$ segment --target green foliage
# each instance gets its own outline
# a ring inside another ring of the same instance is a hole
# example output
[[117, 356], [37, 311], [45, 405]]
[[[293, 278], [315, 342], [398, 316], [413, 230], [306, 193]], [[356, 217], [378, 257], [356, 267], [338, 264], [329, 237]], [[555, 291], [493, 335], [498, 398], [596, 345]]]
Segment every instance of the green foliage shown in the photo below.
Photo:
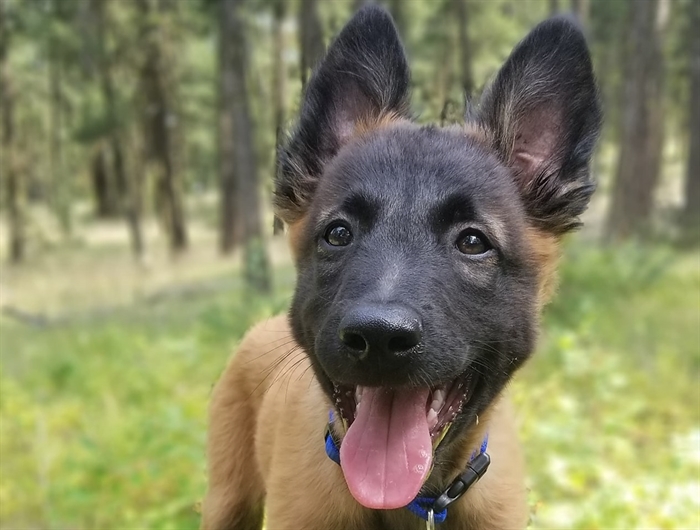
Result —
[[246, 243], [244, 251], [244, 275], [247, 286], [252, 289], [253, 294], [258, 293], [265, 293], [270, 291], [270, 273], [266, 247], [262, 238], [253, 238]]
[[[213, 296], [170, 298], [153, 306], [124, 308], [115, 318], [79, 321], [32, 329], [7, 318], [0, 319], [0, 526], [4, 528], [197, 528], [196, 506], [204, 491], [206, 408], [210, 389], [242, 334], [254, 321], [286, 310], [292, 289], [290, 268], [277, 269], [273, 294], [255, 294], [240, 282], [229, 282]], [[700, 367], [700, 274], [697, 253], [681, 256], [664, 249], [630, 246], [612, 251], [589, 247], [581, 238], [567, 250], [558, 298], [547, 308], [539, 352], [511, 387], [523, 422], [521, 431], [529, 467], [533, 528], [699, 528], [700, 424], [698, 374]], [[116, 129], [123, 139], [129, 173], [140, 174], [144, 143], [138, 81], [143, 63], [138, 2], [105, 1], [105, 52], [114, 80], [116, 117], [107, 112], [98, 73], [94, 26], [85, 0], [2, 0], [8, 8], [12, 35], [9, 63], [17, 93], [16, 120], [18, 155], [33, 200], [54, 198], [69, 207], [90, 195], [90, 164], [95, 146]], [[215, 0], [173, 2], [174, 11], [152, 16], [167, 37], [166, 58], [174, 65], [169, 86], [175, 100], [179, 160], [187, 190], [206, 191], [218, 187], [217, 139], [218, 105], [217, 13]], [[421, 121], [437, 121], [447, 100], [455, 104], [448, 120], [459, 119], [461, 100], [455, 23], [446, 0], [405, 1], [406, 43], [412, 68], [415, 109]], [[541, 0], [470, 2], [470, 30], [476, 86], [482, 87], [529, 28], [547, 15], [549, 2]], [[603, 185], [612, 172], [624, 68], [624, 30], [630, 3], [592, 0], [589, 33], [607, 110], [607, 128], [598, 164]], [[255, 123], [260, 173], [268, 191], [274, 169], [273, 48], [270, 0], [255, 0], [244, 4], [249, 50], [251, 108]], [[687, 117], [687, 9], [694, 0], [673, 1], [666, 49], [669, 75], [667, 82], [668, 136], [677, 145]], [[74, 262], [48, 271], [37, 266], [34, 278], [42, 310], [57, 309], [41, 299], [42, 289], [60, 291], [60, 307], [98, 299]], [[296, 26], [298, 3], [290, 1], [284, 36], [286, 118], [290, 122], [299, 104], [300, 88]], [[52, 61], [60, 73], [62, 168], [52, 168], [47, 152], [50, 135], [48, 73]], [[340, 29], [356, 1], [318, 2], [327, 41]], [[254, 241], [243, 257], [243, 277], [256, 286], [265, 266], [262, 241]], [[188, 213], [202, 224], [216, 226], [216, 202], [211, 195]], [[121, 281], [116, 250], [115, 265], [98, 288], [103, 298], [130, 285]], [[54, 289], [58, 274], [70, 276], [70, 288]], [[664, 177], [681, 175], [676, 165], [667, 164]], [[38, 216], [30, 233], [43, 233]], [[58, 169], [64, 180], [57, 184], [51, 177]], [[154, 184], [145, 183], [146, 205]], [[35, 245], [44, 236], [32, 235]]]
[[253, 322], [279, 312], [288, 304], [289, 288], [265, 298], [244, 298], [239, 287], [208, 298], [159, 305], [147, 311], [131, 310], [104, 324], [76, 325], [36, 331], [2, 320], [2, 360], [0, 376], [0, 446], [2, 469], [0, 484], [0, 526], [7, 528], [47, 527], [96, 528], [195, 528], [199, 517], [193, 507], [204, 491], [204, 445], [206, 426], [206, 405], [211, 388], [238, 339]]
[[700, 335], [698, 331], [700, 280], [696, 254], [682, 258], [646, 248], [628, 248], [623, 251], [579, 250], [570, 252], [570, 263], [564, 267], [561, 294], [545, 315], [545, 332], [538, 355], [526, 369], [513, 389], [520, 409], [535, 511], [532, 526], [540, 528], [697, 528], [700, 523], [697, 492], [700, 485], [700, 412], [696, 406], [700, 397], [696, 375], [700, 366]]
[[[128, 308], [107, 322], [81, 322], [44, 329], [28, 328], [6, 319], [0, 322], [0, 526], [7, 528], [197, 528], [196, 507], [204, 492], [206, 408], [210, 390], [237, 341], [254, 321], [286, 310], [291, 294], [292, 269], [276, 270], [278, 290], [271, 295], [253, 297], [237, 282], [211, 296], [168, 300], [154, 306]], [[579, 239], [565, 257], [559, 296], [546, 312], [540, 350], [511, 387], [521, 419], [521, 433], [529, 467], [533, 528], [698, 528], [699, 425], [697, 373], [700, 366], [698, 253], [680, 257], [648, 248], [629, 248], [617, 251], [590, 249]]]
[[[142, 129], [145, 116], [139, 83], [143, 66], [143, 21], [136, 1], [104, 1], [105, 37], [104, 55], [112, 73], [117, 115], [109, 116], [101, 90], [98, 35], [93, 2], [81, 0], [5, 0], [11, 20], [10, 70], [18, 93], [16, 112], [19, 158], [29, 176], [32, 199], [64, 194], [66, 203], [91, 195], [90, 163], [95, 147], [116, 128], [124, 142], [124, 157], [130, 173], [141, 174], [147, 136]], [[174, 100], [173, 115], [178, 168], [183, 177], [184, 191], [212, 190], [218, 188], [218, 30], [217, 1], [211, 0], [171, 2], [172, 9], [155, 12], [150, 16], [166, 40], [165, 53], [172, 75], [167, 84]], [[452, 0], [417, 0], [404, 3], [404, 37], [413, 73], [414, 110], [422, 122], [439, 120], [445, 106], [447, 122], [462, 120], [462, 101], [456, 19], [451, 8]], [[272, 15], [271, 0], [245, 1], [243, 8], [248, 41], [249, 87], [260, 178], [269, 193], [274, 172], [275, 134]], [[477, 93], [492, 78], [514, 45], [534, 25], [550, 13], [548, 0], [494, 0], [487, 2], [469, 1], [469, 39]], [[604, 146], [614, 154], [621, 114], [620, 90], [625, 74], [625, 37], [630, 1], [590, 0], [589, 37], [606, 107]], [[671, 3], [668, 37], [665, 50], [668, 67], [666, 99], [668, 144], [674, 146], [661, 182], [678, 180], [687, 123], [688, 82], [687, 10], [693, 0], [678, 0]], [[290, 126], [301, 98], [297, 25], [299, 2], [290, 0], [283, 29], [285, 85], [285, 119]], [[48, 71], [53, 63], [60, 71], [62, 167], [53, 169], [46, 153], [51, 125], [47, 118], [51, 96], [47, 88]], [[328, 43], [351, 14], [356, 0], [318, 2], [325, 38]], [[144, 185], [146, 216], [153, 211], [154, 193], [150, 184]], [[615, 164], [598, 167], [603, 185], [610, 180]], [[53, 173], [61, 174], [62, 187], [52, 180]], [[561, 1], [560, 8], [568, 11], [570, 3]]]

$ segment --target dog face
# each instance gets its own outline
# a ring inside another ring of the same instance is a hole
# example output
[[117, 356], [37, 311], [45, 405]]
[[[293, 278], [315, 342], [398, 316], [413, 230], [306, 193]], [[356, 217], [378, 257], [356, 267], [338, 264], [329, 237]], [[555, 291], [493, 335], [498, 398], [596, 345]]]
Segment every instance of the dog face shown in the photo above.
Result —
[[[317, 377], [349, 429], [341, 446], [341, 463], [351, 492], [365, 507], [396, 508], [411, 501], [429, 474], [435, 447], [439, 453], [460, 437], [497, 395], [534, 348], [539, 309], [550, 288], [558, 237], [576, 226], [594, 188], [587, 167], [600, 125], [600, 110], [588, 52], [580, 30], [562, 18], [542, 23], [516, 48], [463, 127], [438, 128], [414, 124], [409, 113], [409, 69], [391, 18], [377, 6], [361, 10], [342, 31], [313, 75], [304, 98], [300, 120], [284, 152], [276, 189], [276, 211], [289, 224], [299, 278], [290, 316], [295, 337], [309, 355]], [[366, 476], [378, 466], [388, 470], [369, 480]]]

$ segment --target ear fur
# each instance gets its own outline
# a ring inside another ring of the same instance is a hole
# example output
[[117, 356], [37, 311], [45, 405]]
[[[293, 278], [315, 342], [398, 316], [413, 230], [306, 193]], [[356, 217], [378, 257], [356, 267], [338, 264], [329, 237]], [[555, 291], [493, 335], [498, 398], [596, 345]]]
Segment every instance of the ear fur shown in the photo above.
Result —
[[390, 15], [382, 8], [371, 5], [360, 9], [333, 42], [311, 78], [303, 98], [299, 121], [280, 157], [281, 163], [276, 182], [274, 199], [277, 213], [286, 223], [292, 223], [303, 214], [315, 190], [324, 166], [355, 134], [374, 123], [393, 117], [410, 117], [409, 103], [410, 95], [410, 72], [402, 45]]
[[556, 234], [563, 233], [579, 225], [578, 217], [586, 208], [595, 185], [590, 176], [589, 163], [601, 127], [601, 109], [590, 57], [583, 33], [574, 22], [564, 17], [556, 17], [538, 25], [514, 50], [483, 97], [477, 117], [503, 161], [511, 168], [518, 183], [529, 214], [536, 225]]

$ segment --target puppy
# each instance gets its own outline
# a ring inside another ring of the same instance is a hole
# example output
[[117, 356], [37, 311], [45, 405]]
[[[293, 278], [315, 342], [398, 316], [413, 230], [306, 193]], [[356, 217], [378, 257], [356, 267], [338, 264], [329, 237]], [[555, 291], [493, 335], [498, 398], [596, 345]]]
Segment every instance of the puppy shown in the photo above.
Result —
[[390, 16], [378, 6], [361, 9], [335, 39], [307, 85], [298, 122], [284, 150], [275, 192], [276, 213], [286, 222], [297, 273], [297, 286], [289, 314], [263, 322], [248, 333], [217, 384], [212, 396], [208, 445], [209, 487], [203, 506], [204, 530], [261, 529], [265, 513], [267, 530], [420, 529], [435, 522], [449, 530], [525, 528], [528, 516], [522, 461], [505, 386], [534, 350], [540, 309], [553, 291], [559, 239], [577, 226], [594, 190], [588, 166], [601, 123], [599, 100], [585, 39], [574, 23], [559, 17], [540, 24], [517, 46], [463, 125], [441, 128], [414, 123], [409, 104], [410, 73], [404, 51]]

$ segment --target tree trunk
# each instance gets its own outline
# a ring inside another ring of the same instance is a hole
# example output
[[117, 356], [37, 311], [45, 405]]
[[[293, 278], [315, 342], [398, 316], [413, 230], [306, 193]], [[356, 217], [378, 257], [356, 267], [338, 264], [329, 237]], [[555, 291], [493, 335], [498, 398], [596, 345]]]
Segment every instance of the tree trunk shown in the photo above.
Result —
[[141, 190], [142, 184], [139, 179], [138, 175], [132, 175], [129, 179], [126, 175], [124, 159], [121, 140], [118, 132], [113, 134], [111, 141], [111, 146], [113, 158], [113, 169], [115, 175], [123, 175], [125, 190], [122, 194], [122, 209], [125, 216], [130, 237], [131, 247], [134, 258], [138, 261], [143, 259], [145, 248], [141, 224]]
[[550, 16], [554, 16], [555, 15], [559, 12], [559, 4], [558, 0], [549, 0], [549, 12]]
[[231, 101], [226, 103], [231, 110], [232, 120], [234, 173], [236, 177], [237, 204], [243, 224], [244, 262], [244, 274], [247, 285], [260, 292], [268, 292], [271, 287], [270, 274], [266, 247], [263, 234], [259, 194], [258, 172], [254, 141], [255, 137], [254, 124], [251, 118], [246, 82], [247, 64], [247, 44], [241, 12], [243, 0], [223, 0], [223, 15], [228, 32], [223, 36], [229, 42], [225, 45], [230, 47], [231, 73], [230, 77]]
[[406, 24], [405, 11], [405, 0], [389, 0], [389, 9], [399, 32], [405, 44], [408, 38], [408, 29]]
[[220, 251], [225, 254], [232, 252], [241, 241], [243, 237], [243, 219], [238, 207], [237, 197], [239, 191], [237, 187], [234, 130], [234, 107], [236, 95], [234, 63], [234, 47], [236, 43], [232, 35], [235, 28], [231, 27], [231, 21], [228, 12], [231, 8], [227, 0], [219, 0], [219, 7], [219, 104], [220, 108], [219, 117], [219, 159], [221, 207], [220, 220]]
[[[70, 236], [72, 228], [70, 193], [67, 176], [63, 174], [63, 153], [62, 138], [63, 124], [61, 75], [60, 54], [60, 45], [55, 35], [50, 30], [47, 40], [49, 111], [49, 157], [51, 181], [51, 204], [58, 220], [63, 236]], [[49, 12], [49, 16], [56, 16], [61, 6], [58, 0], [51, 0], [47, 5]]]
[[[286, 0], [275, 0], [273, 7], [273, 78], [272, 83], [275, 114], [275, 162], [274, 167], [275, 175], [279, 170], [279, 156], [281, 145], [284, 139], [285, 111], [285, 91], [286, 71], [284, 59], [284, 52], [285, 48], [284, 43], [283, 24], [286, 13]], [[283, 234], [284, 226], [280, 218], [275, 215], [273, 221], [273, 235]]]
[[17, 166], [16, 153], [14, 113], [16, 95], [13, 86], [8, 57], [9, 51], [9, 26], [4, 4], [0, 1], [0, 108], [2, 115], [0, 145], [2, 149], [2, 157], [0, 157], [0, 167], [6, 187], [6, 195], [9, 230], [9, 258], [12, 263], [19, 263], [24, 260], [26, 243], [25, 236], [25, 212], [26, 192], [22, 175]]
[[139, 4], [143, 19], [143, 51], [145, 58], [141, 73], [142, 91], [145, 102], [144, 108], [145, 118], [145, 137], [148, 144], [150, 157], [157, 164], [159, 171], [156, 187], [157, 203], [168, 233], [171, 252], [178, 253], [186, 249], [188, 240], [180, 178], [175, 161], [175, 129], [177, 121], [173, 98], [171, 93], [173, 82], [169, 64], [164, 48], [166, 46], [162, 19], [171, 4], [158, 1], [155, 9], [150, 0], [140, 0]]
[[688, 31], [689, 41], [689, 51], [690, 89], [689, 100], [689, 140], [685, 187], [685, 202], [682, 214], [683, 238], [687, 243], [694, 244], [700, 243], [700, 31], [700, 4], [691, 0], [688, 4], [690, 22]]
[[472, 51], [469, 36], [469, 5], [468, 0], [452, 0], [454, 11], [456, 21], [458, 25], [458, 40], [460, 63], [460, 76], [463, 93], [463, 97], [468, 98], [472, 97], [475, 89], [474, 82], [472, 60]]
[[113, 181], [110, 188], [114, 190], [118, 201], [118, 209], [125, 217], [130, 238], [132, 253], [138, 261], [143, 258], [144, 250], [140, 211], [139, 183], [134, 176], [130, 178], [126, 173], [119, 120], [116, 105], [116, 97], [112, 75], [111, 60], [106, 47], [107, 37], [107, 29], [106, 6], [104, 0], [93, 0], [91, 6], [95, 14], [97, 35], [97, 51], [101, 90], [110, 127], [108, 138], [109, 148], [111, 152]]
[[302, 89], [306, 86], [310, 70], [313, 68], [324, 52], [323, 31], [318, 13], [317, 0], [300, 0], [299, 22], [300, 48], [300, 70]]
[[[440, 125], [445, 126], [450, 123], [454, 123], [457, 112], [455, 107], [455, 103], [451, 96], [451, 89], [454, 83], [454, 74], [453, 61], [446, 60], [439, 63], [435, 78], [436, 82], [436, 88], [435, 92], [438, 98], [442, 103], [442, 107], [440, 113]], [[444, 53], [448, 54], [452, 45], [452, 40], [449, 36], [445, 36], [445, 40], [442, 44], [444, 47]]]
[[662, 44], [668, 18], [668, 0], [646, 0], [631, 4], [627, 69], [624, 86], [624, 102], [621, 145], [616, 179], [613, 186], [610, 208], [608, 213], [606, 238], [610, 241], [626, 239], [636, 235], [643, 236], [650, 227], [650, 222], [653, 211], [654, 195], [659, 178], [663, 143], [663, 96], [664, 66]]
[[95, 204], [95, 213], [96, 217], [106, 219], [114, 217], [119, 214], [118, 198], [116, 195], [116, 191], [110, 181], [110, 177], [107, 166], [107, 158], [106, 147], [101, 144], [95, 149], [92, 161], [91, 168], [91, 172]]
[[587, 29], [588, 28], [590, 11], [590, 0], [572, 0], [572, 9], [577, 18], [580, 22], [583, 27]]

